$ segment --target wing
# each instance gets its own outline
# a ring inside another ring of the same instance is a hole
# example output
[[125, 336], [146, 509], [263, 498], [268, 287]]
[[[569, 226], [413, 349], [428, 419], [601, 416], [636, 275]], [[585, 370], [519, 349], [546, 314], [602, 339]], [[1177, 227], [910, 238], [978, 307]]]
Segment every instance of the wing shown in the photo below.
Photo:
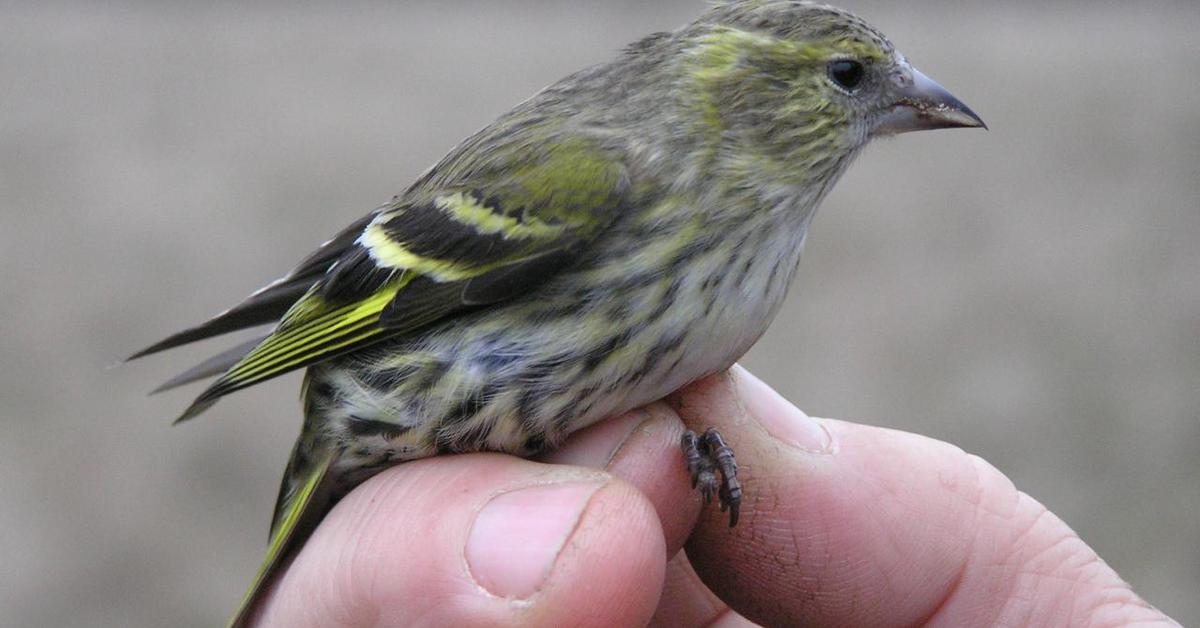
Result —
[[[339, 235], [340, 249], [322, 274], [287, 309], [273, 332], [241, 357], [195, 400], [178, 421], [196, 416], [226, 394], [400, 334], [410, 333], [459, 313], [509, 300], [530, 290], [576, 259], [582, 249], [612, 222], [624, 207], [627, 181], [620, 163], [590, 144], [575, 139], [542, 147], [512, 175], [467, 168], [471, 175], [457, 185], [443, 185], [436, 191], [400, 201], [368, 218], [352, 241]], [[150, 348], [157, 351], [233, 325], [216, 319]], [[230, 361], [225, 353], [175, 380], [195, 379]], [[273, 290], [293, 290], [303, 282], [286, 280]], [[258, 318], [242, 315], [236, 323]]]
[[[351, 225], [336, 236], [323, 244], [312, 254], [298, 265], [291, 273], [256, 292], [238, 305], [219, 314], [206, 322], [173, 335], [130, 356], [127, 360], [133, 360], [193, 342], [247, 328], [278, 322], [291, 306], [297, 301], [322, 277], [338, 258], [353, 244], [373, 216], [367, 216]], [[179, 384], [173, 380], [159, 389], [164, 390]], [[213, 357], [210, 363], [226, 355]]]

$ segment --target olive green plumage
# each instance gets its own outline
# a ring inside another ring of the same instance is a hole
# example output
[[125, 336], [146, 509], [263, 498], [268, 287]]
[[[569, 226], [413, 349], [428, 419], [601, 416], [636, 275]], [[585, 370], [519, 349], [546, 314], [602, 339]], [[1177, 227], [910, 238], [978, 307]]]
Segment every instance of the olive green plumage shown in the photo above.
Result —
[[757, 341], [782, 303], [816, 206], [872, 136], [923, 129], [983, 125], [970, 110], [910, 66], [882, 35], [853, 15], [832, 8], [784, 0], [725, 2], [678, 31], [652, 35], [607, 64], [584, 70], [546, 89], [460, 145], [405, 192], [332, 239], [285, 277], [223, 315], [153, 346], [138, 356], [245, 327], [276, 322], [266, 338], [218, 356], [168, 383], [171, 387], [213, 375], [220, 376], [180, 418], [192, 418], [226, 394], [305, 366], [304, 423], [281, 488], [268, 558], [234, 623], [242, 622], [281, 559], [307, 535], [340, 496], [389, 464], [440, 453], [491, 450], [527, 455], [553, 446], [578, 428], [661, 397], [702, 376], [727, 368]]

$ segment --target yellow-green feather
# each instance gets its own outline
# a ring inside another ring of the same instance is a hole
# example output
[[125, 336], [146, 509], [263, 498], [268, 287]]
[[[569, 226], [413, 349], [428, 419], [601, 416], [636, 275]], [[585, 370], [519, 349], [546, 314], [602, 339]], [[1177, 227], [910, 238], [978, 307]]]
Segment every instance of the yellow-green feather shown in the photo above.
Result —
[[440, 196], [435, 199], [435, 205], [458, 222], [473, 227], [479, 234], [501, 234], [507, 239], [553, 238], [561, 236], [565, 229], [563, 225], [549, 224], [535, 217], [528, 217], [523, 220], [516, 217], [497, 213], [496, 209], [488, 207], [469, 195], [461, 192], [449, 195]]
[[229, 623], [229, 628], [240, 628], [246, 623], [255, 605], [266, 591], [274, 575], [291, 549], [292, 542], [298, 532], [305, 515], [321, 492], [322, 482], [337, 456], [337, 451], [328, 451], [316, 460], [303, 476], [296, 478], [300, 482], [294, 493], [285, 497], [287, 506], [277, 515], [277, 522], [272, 531], [267, 553], [256, 574], [252, 584], [244, 595], [237, 610]]
[[613, 210], [623, 190], [623, 168], [592, 141], [576, 137], [556, 141], [545, 148], [545, 157], [515, 170], [512, 177], [519, 184], [510, 192], [506, 201], [510, 206], [531, 208], [539, 219], [563, 224], [578, 229], [588, 230], [607, 222], [607, 213]]
[[[377, 323], [384, 308], [412, 278], [412, 274], [400, 274], [367, 298], [347, 305], [329, 304], [315, 289], [299, 301], [285, 317], [278, 329], [223, 376], [223, 380], [240, 385], [269, 378], [325, 353], [330, 353], [347, 344], [382, 332]], [[329, 342], [343, 341], [331, 346]]]

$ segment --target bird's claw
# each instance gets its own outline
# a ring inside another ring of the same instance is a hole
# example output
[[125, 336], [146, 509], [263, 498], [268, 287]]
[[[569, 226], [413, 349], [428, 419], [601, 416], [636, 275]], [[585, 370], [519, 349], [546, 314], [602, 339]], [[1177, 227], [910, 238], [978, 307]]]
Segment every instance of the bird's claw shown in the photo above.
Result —
[[[711, 503], [714, 495], [718, 497], [721, 512], [729, 511], [730, 527], [734, 527], [738, 522], [742, 488], [737, 478], [737, 465], [733, 450], [728, 446], [719, 432], [712, 428], [700, 435], [688, 430], [682, 438], [682, 447], [693, 487], [698, 489], [706, 503]], [[721, 478], [716, 477], [719, 471]]]

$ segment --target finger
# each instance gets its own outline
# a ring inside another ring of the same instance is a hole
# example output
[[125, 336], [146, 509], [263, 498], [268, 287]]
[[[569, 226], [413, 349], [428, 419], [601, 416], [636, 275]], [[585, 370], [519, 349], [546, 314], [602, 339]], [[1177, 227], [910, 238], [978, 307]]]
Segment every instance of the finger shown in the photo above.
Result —
[[670, 628], [694, 626], [729, 628], [751, 628], [756, 625], [735, 613], [712, 592], [700, 579], [689, 562], [686, 552], [681, 551], [668, 562], [662, 597], [650, 625], [653, 628]]
[[662, 525], [666, 546], [666, 556], [673, 556], [679, 551], [696, 522], [701, 506], [699, 495], [692, 489], [680, 446], [681, 438], [685, 429], [677, 414], [664, 403], [659, 402], [610, 420], [603, 421], [572, 436], [564, 446], [542, 457], [541, 461], [603, 469], [631, 483], [650, 500]]
[[655, 608], [662, 585], [665, 555], [661, 526], [647, 500], [631, 485], [602, 472], [540, 464], [507, 456], [480, 454], [442, 457], [404, 464], [382, 473], [355, 489], [330, 512], [264, 601], [258, 626], [576, 625], [589, 626], [636, 625], [647, 621]]
[[718, 427], [736, 450], [745, 492], [741, 525], [731, 530], [719, 513], [705, 512], [686, 548], [700, 577], [730, 606], [752, 620], [769, 625], [1066, 625], [1103, 620], [1166, 619], [1141, 601], [1063, 522], [1018, 490], [996, 469], [948, 444], [915, 435], [835, 421], [810, 419], [746, 372], [736, 367], [730, 374], [707, 378], [672, 400], [686, 423]]

